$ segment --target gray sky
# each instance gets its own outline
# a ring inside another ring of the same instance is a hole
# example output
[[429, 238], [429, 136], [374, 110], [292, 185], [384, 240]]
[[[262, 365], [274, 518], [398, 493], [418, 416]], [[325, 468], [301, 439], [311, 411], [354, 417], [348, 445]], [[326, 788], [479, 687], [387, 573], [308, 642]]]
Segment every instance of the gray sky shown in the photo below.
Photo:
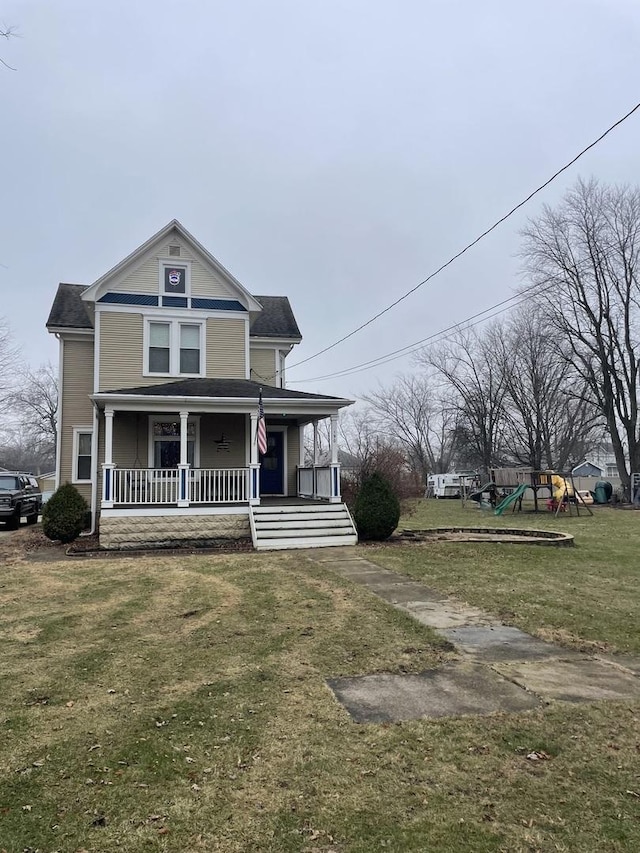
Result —
[[[57, 358], [57, 343], [43, 328], [58, 281], [90, 283], [176, 216], [251, 292], [289, 295], [305, 340], [290, 359], [300, 360], [341, 336], [418, 282], [501, 215], [639, 101], [640, 5], [636, 0], [539, 0], [527, 3], [492, 0], [386, 0], [269, 0], [173, 0], [8, 0], [0, 11], [0, 22], [17, 26], [22, 37], [0, 46], [1, 54], [18, 72], [0, 69], [2, 177], [0, 215], [0, 306], [31, 363]], [[329, 373], [408, 344], [509, 296], [517, 278], [518, 228], [546, 202], [554, 203], [579, 174], [613, 182], [638, 182], [640, 114], [634, 116], [517, 216], [388, 315], [340, 347], [288, 374], [293, 388], [356, 396], [412, 365], [409, 359], [344, 379], [292, 385], [296, 381]]]

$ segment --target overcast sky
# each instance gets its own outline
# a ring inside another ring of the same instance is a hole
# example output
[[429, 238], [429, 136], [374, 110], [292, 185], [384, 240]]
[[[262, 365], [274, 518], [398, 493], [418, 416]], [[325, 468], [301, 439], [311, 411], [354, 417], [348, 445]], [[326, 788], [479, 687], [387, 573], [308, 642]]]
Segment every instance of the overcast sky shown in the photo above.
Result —
[[[31, 363], [57, 359], [57, 344], [44, 327], [58, 281], [90, 284], [175, 216], [253, 293], [289, 295], [305, 341], [290, 358], [300, 360], [340, 337], [409, 289], [505, 212], [639, 101], [640, 5], [636, 0], [484, 0], [287, 0], [125, 0], [11, 0], [0, 7], [0, 22], [18, 27], [20, 37], [0, 46], [0, 55], [18, 71], [0, 68], [2, 169], [0, 219], [0, 306]], [[420, 339], [510, 295], [518, 279], [518, 230], [545, 202], [553, 204], [579, 175], [616, 183], [640, 180], [640, 113], [632, 117], [568, 173], [453, 266], [352, 340], [288, 374], [291, 387], [353, 397], [411, 367], [409, 359], [344, 379], [292, 385], [294, 381], [324, 375]]]

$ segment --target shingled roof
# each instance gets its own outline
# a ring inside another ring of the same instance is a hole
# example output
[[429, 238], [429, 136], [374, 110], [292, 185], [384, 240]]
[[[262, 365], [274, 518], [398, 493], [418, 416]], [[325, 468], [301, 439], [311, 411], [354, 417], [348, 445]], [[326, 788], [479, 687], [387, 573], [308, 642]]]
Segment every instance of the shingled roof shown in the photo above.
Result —
[[257, 316], [250, 329], [250, 336], [261, 337], [302, 338], [287, 297], [279, 296], [256, 296], [255, 297], [263, 307], [263, 311]]
[[64, 328], [93, 329], [93, 323], [88, 308], [88, 303], [82, 301], [81, 296], [86, 287], [82, 285], [60, 283], [46, 324], [48, 328]]
[[101, 392], [99, 396], [108, 394], [179, 397], [236, 398], [257, 400], [260, 392], [265, 402], [269, 400], [319, 400], [349, 402], [340, 398], [259, 384], [253, 380], [192, 378], [173, 381], [156, 385], [117, 389]]
[[[301, 335], [287, 297], [279, 296], [254, 296], [263, 305], [263, 311], [257, 316], [250, 330], [250, 337], [275, 337], [299, 340]], [[60, 328], [93, 329], [93, 324], [88, 303], [82, 301], [81, 294], [87, 288], [83, 285], [60, 283], [47, 322], [47, 328]]]

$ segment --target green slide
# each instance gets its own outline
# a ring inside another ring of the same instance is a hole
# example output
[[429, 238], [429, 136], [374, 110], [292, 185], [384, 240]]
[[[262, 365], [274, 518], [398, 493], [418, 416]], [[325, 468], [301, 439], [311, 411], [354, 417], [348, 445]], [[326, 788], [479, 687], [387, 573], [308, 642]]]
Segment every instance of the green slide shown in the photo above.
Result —
[[505, 510], [515, 502], [523, 497], [528, 487], [526, 484], [521, 484], [514, 492], [503, 499], [495, 509], [494, 514], [497, 516], [502, 515]]

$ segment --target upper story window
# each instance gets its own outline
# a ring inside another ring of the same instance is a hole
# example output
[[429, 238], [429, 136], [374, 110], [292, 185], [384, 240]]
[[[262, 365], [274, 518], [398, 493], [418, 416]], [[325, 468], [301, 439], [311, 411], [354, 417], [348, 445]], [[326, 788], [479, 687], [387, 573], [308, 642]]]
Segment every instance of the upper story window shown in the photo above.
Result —
[[182, 322], [178, 320], [166, 321], [147, 320], [145, 328], [146, 335], [144, 375], [178, 376], [202, 376], [204, 360], [204, 323]]

